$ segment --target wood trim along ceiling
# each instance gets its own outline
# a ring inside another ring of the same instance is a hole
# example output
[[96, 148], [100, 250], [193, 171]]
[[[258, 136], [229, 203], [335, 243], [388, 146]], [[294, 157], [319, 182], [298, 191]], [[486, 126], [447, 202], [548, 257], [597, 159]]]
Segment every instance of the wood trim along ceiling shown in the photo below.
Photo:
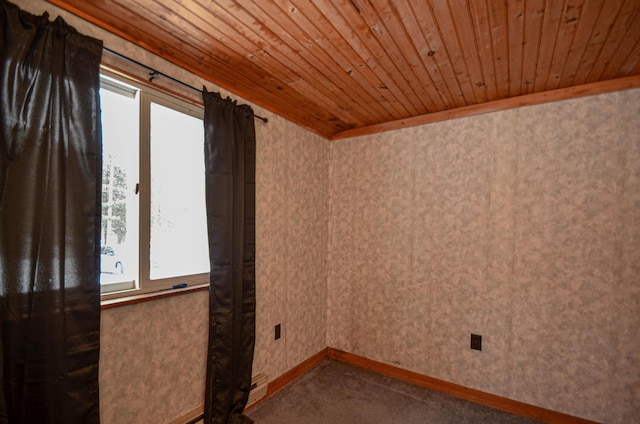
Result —
[[156, 54], [230, 92], [329, 139], [349, 137], [493, 110], [591, 94], [640, 86], [640, 1], [632, 0], [236, 0], [48, 0], [53, 3]]

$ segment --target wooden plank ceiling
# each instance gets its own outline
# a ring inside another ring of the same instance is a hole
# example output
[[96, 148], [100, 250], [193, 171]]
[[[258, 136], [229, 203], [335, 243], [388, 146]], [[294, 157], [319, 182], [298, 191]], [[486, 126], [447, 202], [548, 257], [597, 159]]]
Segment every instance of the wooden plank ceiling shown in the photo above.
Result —
[[97, 24], [250, 101], [328, 138], [334, 137], [345, 131], [533, 93], [640, 75], [640, 0], [227, 0], [49, 0], [55, 4]]

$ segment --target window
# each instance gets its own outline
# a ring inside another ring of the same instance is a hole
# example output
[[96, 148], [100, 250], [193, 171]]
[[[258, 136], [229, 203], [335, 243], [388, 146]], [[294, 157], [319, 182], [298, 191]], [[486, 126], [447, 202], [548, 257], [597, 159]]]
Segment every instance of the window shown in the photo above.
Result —
[[205, 190], [203, 109], [186, 102], [106, 73], [101, 76], [101, 93], [103, 156], [101, 261], [100, 281], [104, 298], [109, 298], [169, 289], [178, 284], [186, 283], [190, 285], [208, 283], [209, 263], [206, 219]]

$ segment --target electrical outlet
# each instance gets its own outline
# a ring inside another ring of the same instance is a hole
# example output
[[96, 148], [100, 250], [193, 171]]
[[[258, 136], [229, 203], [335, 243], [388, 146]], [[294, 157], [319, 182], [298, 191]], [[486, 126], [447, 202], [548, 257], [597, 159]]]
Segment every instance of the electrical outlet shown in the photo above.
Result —
[[275, 327], [275, 340], [277, 340], [281, 338], [281, 324], [277, 324]]
[[481, 351], [482, 349], [482, 336], [480, 335], [475, 334], [471, 334], [471, 337], [470, 348], [476, 350]]

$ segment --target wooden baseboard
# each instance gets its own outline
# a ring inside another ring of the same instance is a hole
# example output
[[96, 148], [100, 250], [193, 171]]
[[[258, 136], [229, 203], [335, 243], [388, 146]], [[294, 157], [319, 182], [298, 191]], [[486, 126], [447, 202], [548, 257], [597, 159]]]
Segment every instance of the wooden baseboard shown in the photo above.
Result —
[[327, 357], [342, 362], [366, 369], [423, 387], [434, 390], [476, 403], [524, 417], [534, 419], [545, 423], [580, 424], [599, 424], [596, 422], [532, 405], [499, 396], [427, 376], [350, 353], [327, 347], [269, 383], [268, 391], [265, 397], [248, 408], [260, 403], [311, 369]]
[[[270, 382], [265, 397], [247, 408], [249, 409], [263, 401], [311, 369], [327, 357], [342, 362], [366, 369], [423, 387], [434, 390], [476, 403], [524, 417], [551, 424], [559, 423], [566, 424], [598, 424], [597, 422], [573, 416], [506, 398], [438, 379], [390, 365], [336, 349], [327, 347]], [[202, 411], [202, 407], [190, 412], [188, 416]]]
[[539, 407], [466, 387], [410, 371], [332, 348], [327, 348], [327, 357], [389, 376], [420, 386], [448, 394], [496, 409], [547, 423], [580, 424], [598, 424], [595, 422]]
[[[251, 405], [246, 407], [245, 411], [249, 410], [256, 405], [259, 404], [273, 394], [285, 386], [311, 369], [328, 356], [328, 348], [326, 348], [299, 364], [274, 380], [269, 382], [267, 392], [265, 396]], [[181, 417], [171, 422], [170, 424], [183, 424], [203, 414], [204, 409], [204, 405], [201, 406], [193, 410]]]
[[304, 361], [274, 380], [269, 382], [269, 384], [266, 397], [267, 397], [276, 392], [300, 376], [308, 371], [328, 356], [328, 348], [326, 348]]
[[311, 369], [328, 356], [328, 348], [326, 348], [302, 362], [279, 377], [269, 382], [266, 395], [260, 400], [249, 406], [244, 410], [248, 410], [260, 403]]

